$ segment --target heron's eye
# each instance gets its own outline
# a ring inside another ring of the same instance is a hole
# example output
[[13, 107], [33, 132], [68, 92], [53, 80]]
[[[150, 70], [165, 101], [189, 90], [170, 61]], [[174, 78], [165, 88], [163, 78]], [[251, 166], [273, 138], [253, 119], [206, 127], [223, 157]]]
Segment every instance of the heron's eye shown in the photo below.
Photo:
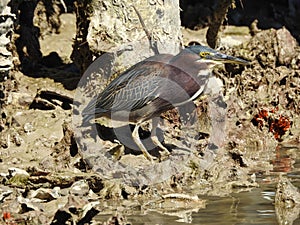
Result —
[[209, 55], [211, 54], [208, 52], [201, 52], [199, 53], [200, 57], [205, 58]]

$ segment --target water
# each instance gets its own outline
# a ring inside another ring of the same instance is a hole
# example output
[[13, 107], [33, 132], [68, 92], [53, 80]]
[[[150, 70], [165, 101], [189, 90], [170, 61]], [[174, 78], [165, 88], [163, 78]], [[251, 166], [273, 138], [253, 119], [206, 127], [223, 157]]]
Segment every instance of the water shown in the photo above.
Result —
[[[255, 188], [250, 192], [245, 192], [233, 194], [229, 197], [205, 197], [208, 201], [205, 209], [201, 209], [197, 212], [188, 213], [184, 216], [180, 217], [176, 216], [169, 216], [164, 214], [160, 214], [156, 212], [148, 212], [144, 215], [128, 215], [127, 217], [128, 221], [135, 225], [153, 225], [182, 224], [180, 225], [189, 224], [194, 224], [213, 225], [218, 224], [223, 225], [233, 224], [237, 225], [248, 224], [254, 224], [258, 225], [263, 224], [269, 225], [278, 224], [275, 213], [275, 208], [273, 203], [275, 194], [274, 189], [274, 185], [263, 185], [259, 188]], [[300, 219], [294, 222], [300, 223]]]
[[[205, 199], [207, 203], [204, 209], [193, 209], [182, 211], [165, 212], [153, 211], [138, 211], [125, 215], [128, 222], [134, 225], [179, 225], [190, 224], [213, 225], [226, 225], [230, 224], [239, 225], [246, 225], [250, 224], [261, 225], [275, 225], [279, 224], [294, 225], [300, 225], [299, 210], [296, 206], [295, 212], [286, 214], [290, 218], [284, 218], [280, 217], [280, 213], [286, 209], [275, 208], [274, 201], [277, 182], [278, 174], [282, 173], [290, 178], [294, 186], [300, 188], [300, 164], [299, 149], [281, 148], [273, 161], [274, 170], [267, 176], [258, 177], [257, 182], [260, 188], [254, 188], [250, 191], [234, 193], [227, 197], [218, 197], [200, 196], [201, 199]], [[99, 215], [96, 220], [102, 221], [106, 221], [111, 215]]]

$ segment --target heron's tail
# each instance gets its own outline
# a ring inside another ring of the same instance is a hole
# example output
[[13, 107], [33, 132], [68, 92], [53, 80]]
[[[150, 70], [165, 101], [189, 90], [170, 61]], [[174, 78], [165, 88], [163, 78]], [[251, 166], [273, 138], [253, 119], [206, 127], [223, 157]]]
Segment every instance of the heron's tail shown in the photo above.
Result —
[[90, 121], [95, 118], [95, 102], [94, 104], [92, 99], [91, 103], [90, 101], [87, 106], [83, 109], [81, 113], [82, 119], [82, 123], [83, 127], [84, 125], [86, 126], [91, 124], [91, 122]]
[[82, 125], [91, 125], [96, 117], [101, 117], [107, 110], [97, 107], [97, 98], [93, 98], [87, 105], [83, 110], [81, 114], [82, 116]]
[[95, 115], [93, 114], [82, 114], [82, 126], [86, 126], [91, 125], [93, 120], [95, 119]]

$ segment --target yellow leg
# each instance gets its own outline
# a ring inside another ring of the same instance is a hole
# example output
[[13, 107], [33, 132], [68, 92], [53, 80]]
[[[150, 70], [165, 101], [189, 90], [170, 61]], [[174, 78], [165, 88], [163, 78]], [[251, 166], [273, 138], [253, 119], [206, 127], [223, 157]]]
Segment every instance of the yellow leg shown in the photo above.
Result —
[[134, 129], [132, 135], [133, 139], [137, 145], [143, 153], [144, 155], [149, 161], [153, 162], [153, 159], [155, 159], [155, 157], [151, 156], [145, 147], [142, 143], [140, 139], [138, 131], [140, 126], [141, 125], [137, 124]]
[[159, 122], [159, 118], [157, 117], [152, 119], [152, 125], [151, 138], [154, 144], [156, 145], [164, 151], [165, 155], [169, 155], [170, 153], [167, 148], [163, 146], [161, 142], [159, 141], [156, 133], [158, 124]]

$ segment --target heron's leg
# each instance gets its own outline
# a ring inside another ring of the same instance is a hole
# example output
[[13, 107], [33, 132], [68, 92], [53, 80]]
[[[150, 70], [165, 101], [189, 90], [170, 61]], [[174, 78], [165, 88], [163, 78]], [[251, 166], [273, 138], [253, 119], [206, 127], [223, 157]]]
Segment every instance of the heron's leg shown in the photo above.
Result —
[[153, 162], [153, 159], [156, 157], [151, 156], [145, 147], [142, 143], [140, 139], [138, 131], [140, 126], [140, 124], [137, 124], [134, 129], [132, 133], [132, 136], [134, 141], [142, 152], [143, 152], [144, 156], [150, 161]]
[[156, 133], [158, 124], [159, 122], [159, 117], [156, 117], [152, 119], [152, 125], [151, 138], [154, 144], [161, 148], [165, 153], [165, 154], [169, 155], [170, 153], [167, 148], [163, 146], [161, 142], [159, 140]]

